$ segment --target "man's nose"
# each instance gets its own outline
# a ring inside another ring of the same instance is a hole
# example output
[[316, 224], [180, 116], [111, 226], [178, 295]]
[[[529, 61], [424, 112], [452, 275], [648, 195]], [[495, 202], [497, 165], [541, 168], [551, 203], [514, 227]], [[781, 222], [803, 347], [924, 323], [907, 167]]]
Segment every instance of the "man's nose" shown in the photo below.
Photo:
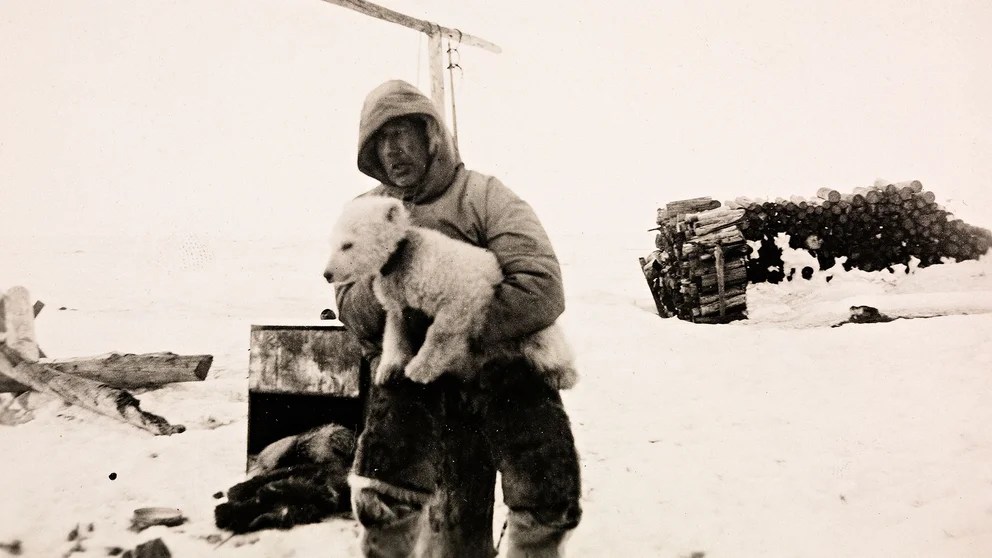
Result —
[[383, 147], [384, 152], [389, 155], [396, 155], [402, 153], [402, 150], [399, 142], [392, 138], [385, 138], [383, 141], [384, 146]]

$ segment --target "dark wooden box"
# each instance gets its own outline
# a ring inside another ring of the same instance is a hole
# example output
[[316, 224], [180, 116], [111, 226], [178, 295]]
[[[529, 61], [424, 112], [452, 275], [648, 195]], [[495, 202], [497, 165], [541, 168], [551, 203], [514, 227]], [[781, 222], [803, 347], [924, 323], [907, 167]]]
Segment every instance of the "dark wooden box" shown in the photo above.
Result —
[[357, 430], [362, 417], [362, 351], [357, 339], [338, 322], [325, 322], [309, 324], [277, 325], [251, 325], [251, 334], [249, 366], [248, 456], [255, 455], [268, 444], [286, 436], [300, 433], [316, 426], [334, 422]]

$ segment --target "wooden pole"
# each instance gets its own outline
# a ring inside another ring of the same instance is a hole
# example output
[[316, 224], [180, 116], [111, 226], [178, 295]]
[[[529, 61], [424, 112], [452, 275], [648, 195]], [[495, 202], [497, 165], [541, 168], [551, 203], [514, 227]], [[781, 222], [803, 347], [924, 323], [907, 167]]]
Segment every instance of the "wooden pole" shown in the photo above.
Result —
[[428, 34], [429, 39], [428, 44], [431, 85], [431, 99], [444, 125], [446, 113], [444, 103], [445, 98], [444, 87], [443, 62], [443, 56], [441, 35], [438, 31], [434, 31]]
[[[411, 17], [364, 0], [323, 0], [328, 3], [347, 8], [372, 17], [407, 27], [427, 34], [429, 39], [428, 47], [430, 63], [431, 91], [431, 99], [437, 109], [443, 124], [446, 120], [442, 49], [442, 38], [459, 41], [458, 43], [480, 48], [497, 54], [501, 52], [500, 47], [488, 41], [465, 33], [460, 30], [441, 26], [432, 22]], [[455, 140], [457, 146], [457, 130], [455, 130]]]
[[451, 88], [450, 97], [451, 95], [451, 113], [453, 140], [457, 150], [458, 145], [458, 132], [456, 106], [455, 89], [454, 75], [453, 71], [456, 66], [452, 59], [452, 47], [449, 39], [447, 52], [448, 56], [448, 63], [447, 68], [449, 72], [449, 81]]
[[347, 8], [372, 17], [400, 25], [428, 34], [437, 33], [441, 36], [456, 40], [464, 44], [472, 46], [498, 54], [502, 52], [500, 47], [488, 41], [451, 28], [444, 27], [427, 21], [414, 18], [364, 0], [323, 0], [328, 3]]

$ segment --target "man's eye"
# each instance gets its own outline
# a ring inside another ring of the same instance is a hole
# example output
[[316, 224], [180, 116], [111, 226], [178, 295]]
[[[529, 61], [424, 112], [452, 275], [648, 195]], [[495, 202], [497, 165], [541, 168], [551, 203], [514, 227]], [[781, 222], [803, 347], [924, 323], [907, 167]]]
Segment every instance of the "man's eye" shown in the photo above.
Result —
[[345, 242], [347, 243], [342, 244], [341, 249], [342, 251], [346, 251], [352, 248], [354, 243], [350, 242]]

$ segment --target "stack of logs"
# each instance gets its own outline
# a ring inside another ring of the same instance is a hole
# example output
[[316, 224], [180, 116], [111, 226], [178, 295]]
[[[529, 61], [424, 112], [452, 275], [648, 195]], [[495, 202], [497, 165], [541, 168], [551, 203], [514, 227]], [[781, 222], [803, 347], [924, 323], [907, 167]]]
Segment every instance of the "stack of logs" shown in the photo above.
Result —
[[672, 202], [657, 211], [656, 248], [647, 258], [638, 258], [660, 315], [664, 317], [676, 316], [684, 320], [700, 323], [724, 323], [746, 317], [747, 257], [751, 250], [738, 227], [746, 212], [742, 209], [722, 209], [720, 202], [706, 197]]
[[[872, 186], [844, 194], [829, 188], [819, 188], [816, 198], [793, 197], [772, 202], [741, 197], [723, 204], [707, 197], [672, 202], [657, 211], [656, 249], [640, 262], [660, 315], [705, 323], [722, 323], [746, 317], [746, 284], [786, 279], [781, 250], [774, 241], [780, 233], [787, 234], [790, 248], [806, 250], [818, 259], [821, 271], [832, 267], [838, 258], [844, 258], [843, 269], [857, 268], [866, 271], [893, 270], [892, 265], [904, 264], [908, 273], [912, 259], [918, 260], [919, 268], [950, 261], [977, 259], [992, 248], [992, 232], [956, 219], [935, 201], [935, 196], [918, 181], [891, 183], [880, 179]], [[803, 269], [802, 277], [810, 279], [813, 269]], [[747, 241], [760, 243], [756, 254]]]
[[[740, 198], [726, 203], [727, 207], [742, 209], [745, 213], [739, 227], [747, 240], [771, 242], [778, 233], [788, 233], [790, 247], [809, 251], [819, 259], [821, 269], [827, 269], [835, 263], [836, 258], [845, 257], [844, 269], [858, 268], [865, 271], [890, 270], [893, 264], [910, 264], [911, 257], [918, 259], [920, 268], [940, 263], [946, 258], [957, 261], [976, 259], [987, 252], [992, 244], [992, 232], [972, 226], [954, 217], [935, 202], [935, 194], [925, 190], [918, 180], [896, 183], [876, 182], [873, 187], [855, 189], [846, 195], [829, 188], [819, 188], [816, 198], [810, 199], [794, 196], [787, 200], [780, 198], [773, 202]], [[765, 261], [755, 269], [768, 269]], [[751, 277], [752, 283], [763, 279]]]

